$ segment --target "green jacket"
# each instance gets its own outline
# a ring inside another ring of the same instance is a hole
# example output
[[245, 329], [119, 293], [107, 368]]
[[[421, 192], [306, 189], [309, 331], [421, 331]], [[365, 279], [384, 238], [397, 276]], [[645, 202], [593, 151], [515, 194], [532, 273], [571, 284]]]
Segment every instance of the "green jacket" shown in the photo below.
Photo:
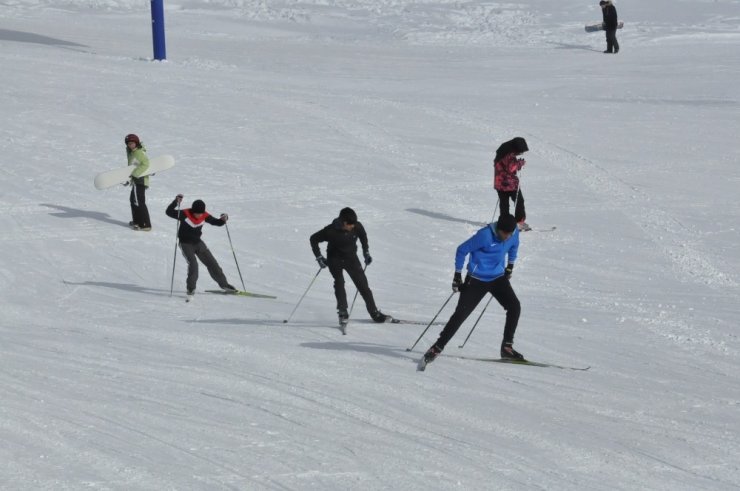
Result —
[[133, 151], [127, 150], [128, 165], [136, 166], [134, 170], [132, 171], [131, 176], [135, 184], [142, 184], [147, 187], [149, 186], [149, 176], [147, 175], [142, 176], [143, 174], [147, 174], [149, 167], [149, 160], [146, 154], [146, 149], [143, 147], [139, 147]]

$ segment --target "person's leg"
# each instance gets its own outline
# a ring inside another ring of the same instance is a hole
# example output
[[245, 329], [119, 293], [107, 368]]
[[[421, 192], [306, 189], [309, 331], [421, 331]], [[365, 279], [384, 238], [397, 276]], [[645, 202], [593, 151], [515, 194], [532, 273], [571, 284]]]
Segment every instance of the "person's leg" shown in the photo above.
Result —
[[327, 260], [329, 270], [334, 280], [334, 289], [337, 306], [337, 311], [346, 311], [348, 307], [343, 274], [344, 263], [343, 259], [330, 257]]
[[499, 216], [509, 214], [509, 205], [510, 193], [505, 191], [497, 191], [499, 199]]
[[151, 224], [145, 196], [146, 192], [146, 187], [142, 184], [135, 184], [136, 191], [138, 204], [138, 220], [136, 223], [142, 228], [151, 228]]
[[198, 278], [198, 263], [196, 257], [196, 251], [197, 245], [193, 244], [180, 242], [180, 246], [182, 253], [186, 260], [188, 265], [188, 270], [187, 274], [186, 287], [188, 293], [195, 291], [196, 285]]
[[198, 245], [196, 252], [197, 257], [206, 267], [212, 279], [223, 289], [231, 289], [232, 287], [228, 282], [220, 266], [204, 242], [201, 240]]
[[617, 31], [616, 28], [613, 32], [612, 39], [614, 51], [614, 53], [618, 53], [620, 48], [619, 45], [616, 35]]
[[520, 188], [516, 199], [515, 218], [517, 222], [523, 222], [526, 220], [525, 201]]
[[488, 284], [490, 292], [506, 312], [506, 316], [503, 339], [503, 343], [513, 343], [514, 335], [516, 331], [521, 311], [520, 303], [513, 289], [509, 280], [503, 276]]
[[606, 38], [607, 48], [605, 52], [608, 53], [613, 53], [613, 43], [612, 30], [610, 29], [606, 29], [605, 32]]
[[368, 313], [372, 316], [379, 310], [376, 304], [365, 273], [358, 258], [356, 256], [354, 260], [350, 258], [345, 261], [345, 269], [353, 282], [359, 293], [365, 302]]
[[130, 203], [132, 219], [131, 225], [138, 225], [139, 222], [137, 201], [136, 200], [136, 196], [135, 185], [131, 185], [130, 199]]
[[434, 345], [441, 352], [452, 337], [453, 337], [459, 328], [477, 306], [488, 291], [488, 283], [472, 278], [465, 282], [464, 288], [461, 292], [456, 309], [441, 332], [438, 339]]

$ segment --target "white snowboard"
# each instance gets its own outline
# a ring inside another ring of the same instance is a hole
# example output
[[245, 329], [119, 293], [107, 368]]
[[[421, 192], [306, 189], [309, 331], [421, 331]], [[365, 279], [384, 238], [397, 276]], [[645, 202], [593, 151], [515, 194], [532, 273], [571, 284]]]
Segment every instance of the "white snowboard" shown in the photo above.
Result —
[[[136, 166], [126, 166], [107, 171], [97, 174], [94, 180], [94, 184], [97, 189], [105, 189], [118, 184], [122, 184], [128, 181], [131, 174]], [[149, 175], [167, 170], [175, 166], [175, 159], [170, 155], [164, 155], [149, 159], [150, 164], [148, 171], [143, 175]]]
[[[585, 27], [585, 31], [588, 32], [594, 32], [606, 30], [604, 28], [604, 23], [603, 22], [584, 26]], [[624, 21], [618, 21], [617, 29], [622, 29], [624, 25]]]

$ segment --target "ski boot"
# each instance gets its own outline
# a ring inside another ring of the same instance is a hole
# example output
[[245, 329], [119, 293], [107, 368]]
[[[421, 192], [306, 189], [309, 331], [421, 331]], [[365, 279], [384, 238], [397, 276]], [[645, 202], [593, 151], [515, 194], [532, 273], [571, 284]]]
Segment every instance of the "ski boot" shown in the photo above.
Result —
[[520, 361], [524, 361], [524, 356], [512, 348], [512, 343], [508, 342], [504, 342], [501, 347], [500, 354], [502, 359], [507, 360]]
[[186, 295], [186, 302], [190, 302], [193, 301], [195, 292], [195, 290], [187, 290]]
[[371, 317], [374, 322], [379, 323], [384, 323], [389, 321], [392, 320], [392, 317], [388, 315], [384, 314], [381, 311], [377, 310], [375, 312], [371, 313]]
[[225, 284], [227, 285], [220, 287], [227, 293], [237, 293], [238, 291], [236, 288], [229, 284]]
[[340, 329], [343, 335], [346, 335], [346, 328], [349, 319], [349, 315], [346, 308], [339, 308], [337, 311], [338, 318]]
[[417, 367], [417, 371], [424, 371], [427, 365], [436, 359], [436, 358], [442, 351], [436, 344], [431, 346], [419, 361]]

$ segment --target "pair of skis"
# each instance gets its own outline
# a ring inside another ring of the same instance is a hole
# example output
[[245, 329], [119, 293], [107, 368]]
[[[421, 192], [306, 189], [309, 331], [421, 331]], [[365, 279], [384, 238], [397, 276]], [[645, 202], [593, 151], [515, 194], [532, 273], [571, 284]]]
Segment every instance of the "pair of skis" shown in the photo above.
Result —
[[[207, 293], [238, 296], [257, 298], [274, 299], [278, 298], [276, 296], [258, 293], [246, 291], [239, 291], [209, 290], [205, 290], [206, 294]], [[186, 302], [190, 302], [194, 299], [194, 295], [186, 295]]]
[[[524, 359], [520, 360], [512, 359], [494, 358], [474, 357], [470, 357], [455, 355], [448, 355], [438, 354], [437, 358], [441, 356], [448, 358], [452, 358], [461, 360], [474, 361], [520, 365], [523, 365], [546, 368], [555, 368], [563, 370], [586, 371], [590, 369], [590, 366], [582, 367], [565, 366], [555, 364], [532, 361]], [[417, 365], [417, 371], [425, 371], [426, 367], [431, 361], [427, 361], [425, 356], [423, 354]]]

